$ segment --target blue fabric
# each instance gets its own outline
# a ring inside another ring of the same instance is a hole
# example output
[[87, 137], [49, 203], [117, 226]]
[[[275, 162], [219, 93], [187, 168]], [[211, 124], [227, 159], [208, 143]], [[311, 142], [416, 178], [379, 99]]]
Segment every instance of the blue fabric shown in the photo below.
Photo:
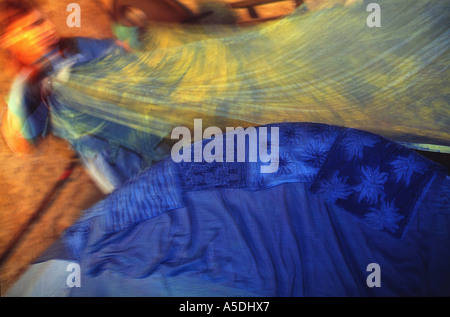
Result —
[[37, 138], [37, 137], [46, 133], [48, 121], [48, 108], [41, 102], [35, 111], [29, 114], [21, 130], [21, 134], [26, 138], [31, 140]]
[[[48, 111], [47, 106], [40, 100], [40, 96], [36, 96], [34, 89], [31, 85], [37, 84], [34, 82], [30, 82], [25, 79], [20, 80], [19, 74], [17, 84], [13, 85], [11, 93], [21, 95], [20, 104], [12, 104], [8, 106], [13, 108], [13, 112], [21, 116], [24, 124], [21, 130], [21, 132], [25, 138], [32, 139], [46, 132], [46, 128]], [[109, 54], [123, 52], [123, 50], [111, 39], [107, 39], [103, 40], [78, 37], [74, 39], [76, 52], [67, 52], [65, 58], [59, 57], [56, 52], [51, 52], [41, 59], [50, 63], [46, 66], [48, 69], [47, 75], [55, 71], [59, 71], [63, 65], [69, 65], [73, 67], [82, 65], [95, 59], [101, 59]]]
[[[67, 115], [73, 118], [74, 127], [78, 129], [77, 124], [82, 129], [80, 138], [72, 138], [73, 131], [56, 123], [51, 126], [53, 134], [70, 142], [71, 145], [84, 160], [91, 163], [107, 180], [94, 179], [99, 183], [107, 182], [106, 186], [112, 185], [112, 187], [117, 188], [136, 175], [166, 154], [157, 147], [163, 138], [147, 133], [143, 133], [125, 126], [111, 122], [107, 124], [100, 118], [83, 113], [75, 108], [71, 114], [66, 113], [67, 105], [61, 102], [52, 94], [49, 98], [49, 103], [54, 120], [59, 117]], [[119, 55], [124, 53], [124, 49], [116, 43], [115, 39], [96, 39], [76, 37], [76, 47], [78, 52], [66, 54], [65, 58], [52, 59], [53, 70], [55, 74], [68, 64], [72, 69], [95, 60], [99, 60], [112, 55]], [[93, 126], [98, 127], [94, 130], [87, 128]], [[128, 144], [123, 140], [134, 140]]]
[[[228, 288], [227, 296], [239, 295], [246, 291], [257, 296], [418, 296], [449, 295], [449, 275], [447, 271], [449, 260], [449, 214], [436, 210], [430, 212], [437, 204], [430, 202], [413, 222], [415, 229], [408, 232], [407, 238], [403, 240], [393, 239], [364, 225], [357, 218], [309, 193], [306, 184], [290, 183], [265, 190], [253, 192], [228, 189], [218, 189], [210, 191], [189, 192], [186, 196], [187, 206], [134, 225], [114, 234], [100, 235], [99, 222], [90, 228], [88, 245], [80, 259], [83, 275], [81, 289], [73, 289], [73, 295], [167, 296], [174, 294], [173, 289], [178, 289], [181, 296], [215, 296], [220, 288]], [[369, 263], [378, 263], [381, 268], [382, 288], [369, 288], [366, 284], [366, 268]]]
[[98, 173], [101, 173], [104, 180], [103, 182], [108, 182], [113, 188], [117, 188], [124, 184], [131, 178], [137, 175], [146, 168], [149, 163], [141, 156], [137, 153], [129, 149], [119, 145], [116, 145], [112, 142], [108, 142], [95, 136], [85, 135], [72, 144], [73, 148], [79, 153], [80, 153], [83, 160], [83, 163], [88, 170], [92, 168], [96, 169]]
[[401, 238], [417, 205], [433, 180], [438, 175], [445, 176], [445, 170], [441, 166], [406, 148], [379, 136], [367, 132], [348, 129], [341, 134], [328, 154], [326, 162], [314, 182], [311, 188], [312, 193], [316, 193], [326, 200], [344, 209], [361, 218], [371, 226], [397, 238]]
[[[120, 295], [125, 296], [157, 296], [174, 294], [186, 296], [202, 296], [251, 294], [263, 296], [450, 296], [450, 214], [449, 205], [450, 181], [449, 176], [436, 178], [429, 187], [417, 186], [416, 190], [422, 194], [423, 198], [409, 218], [401, 240], [355, 216], [353, 206], [334, 203], [311, 191], [310, 187], [330, 170], [329, 158], [335, 154], [334, 147], [351, 144], [341, 138], [368, 136], [362, 132], [324, 125], [291, 123], [275, 125], [280, 128], [280, 158], [290, 153], [294, 162], [287, 173], [273, 173], [263, 188], [258, 180], [258, 163], [188, 163], [175, 163], [169, 159], [159, 162], [127, 183], [91, 209], [74, 225], [66, 231], [62, 239], [71, 257], [80, 263], [86, 287], [73, 290], [72, 296], [84, 296]], [[380, 148], [370, 141], [367, 153], [351, 152], [353, 159], [361, 159], [366, 155], [384, 155], [387, 161], [399, 153], [413, 155], [387, 140], [378, 139]], [[371, 263], [378, 263], [381, 269], [381, 287], [368, 287], [366, 280], [369, 274], [366, 267]], [[302, 145], [305, 150], [308, 144], [318, 144], [322, 139], [320, 155], [292, 155], [292, 150]], [[435, 174], [431, 162], [424, 160], [419, 175], [402, 174], [412, 182], [419, 176]], [[345, 157], [340, 160], [339, 170], [353, 169], [356, 176], [360, 173], [360, 167]], [[395, 200], [406, 201], [412, 195], [409, 190], [395, 190]], [[399, 176], [395, 163], [387, 178], [393, 178], [394, 183], [407, 180]], [[235, 165], [239, 180], [228, 184], [230, 167]], [[204, 178], [206, 170], [213, 175]]]
[[[288, 182], [312, 182], [324, 163], [328, 152], [343, 129], [329, 125], [314, 123], [283, 123], [267, 125], [255, 128], [259, 137], [261, 128], [265, 128], [267, 132], [267, 149], [261, 149], [270, 152], [272, 148], [272, 128], [278, 128], [279, 139], [276, 145], [279, 149], [278, 168], [274, 173], [261, 173], [261, 167], [270, 164], [261, 162], [260, 158], [255, 162], [251, 162], [249, 158], [250, 148], [248, 139], [246, 139], [245, 150], [245, 159], [243, 163], [237, 161], [237, 150], [233, 162], [227, 162], [226, 157], [226, 144], [224, 140], [222, 162], [205, 163], [204, 157], [202, 162], [194, 162], [194, 149], [191, 162], [182, 162], [178, 164], [182, 189], [187, 191], [221, 187], [232, 188], [264, 189]], [[204, 148], [211, 139], [203, 140], [202, 148]], [[257, 152], [261, 150], [258, 138]], [[228, 138], [226, 133], [224, 139]]]
[[[83, 159], [103, 174], [109, 184], [116, 188], [152, 164], [156, 160], [166, 153], [160, 153], [155, 148], [162, 139], [149, 134], [141, 135], [135, 130], [116, 124], [109, 124], [96, 131], [83, 130], [83, 136], [75, 140], [67, 135], [67, 129], [59, 127], [51, 119], [55, 120], [56, 114], [64, 113], [65, 105], [58, 102], [53, 95], [48, 96], [50, 111], [55, 116], [49, 117], [48, 106], [41, 101], [39, 96], [32, 93], [35, 83], [17, 80], [17, 84], [13, 86], [12, 94], [19, 95], [20, 104], [11, 104], [15, 113], [21, 117], [23, 126], [20, 131], [24, 137], [31, 141], [40, 136], [44, 136], [50, 130], [55, 135], [67, 140], [71, 140], [71, 145]], [[59, 73], [64, 67], [74, 68], [92, 61], [101, 59], [107, 56], [124, 53], [123, 48], [118, 45], [114, 39], [96, 39], [81, 37], [72, 38], [74, 46], [64, 52], [64, 58], [56, 51], [48, 54], [41, 59], [49, 63], [47, 75]], [[143, 139], [138, 144], [143, 148], [130, 148], [129, 144], [123, 144], [124, 134], [130, 139]], [[102, 119], [87, 115], [83, 117], [85, 123], [91, 123], [95, 126], [101, 124]], [[109, 138], [103, 137], [108, 134]]]

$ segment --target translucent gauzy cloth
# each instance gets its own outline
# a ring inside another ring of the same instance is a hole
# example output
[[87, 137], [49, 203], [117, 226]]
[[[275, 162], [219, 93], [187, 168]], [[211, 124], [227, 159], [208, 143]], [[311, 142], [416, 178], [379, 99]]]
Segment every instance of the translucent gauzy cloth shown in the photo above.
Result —
[[[336, 7], [315, 12], [305, 12], [302, 7], [286, 18], [249, 27], [209, 25], [192, 26], [152, 25], [144, 37], [141, 49], [127, 55], [110, 57], [75, 68], [66, 76], [54, 76], [53, 124], [58, 134], [69, 140], [74, 140], [87, 133], [93, 133], [106, 139], [114, 138], [124, 144], [141, 152], [150, 151], [155, 145], [149, 144], [148, 134], [166, 138], [176, 126], [191, 127], [194, 118], [202, 118], [204, 125], [221, 127], [258, 125], [276, 122], [317, 122], [362, 129], [413, 146], [423, 146], [445, 152], [450, 151], [449, 62], [450, 26], [449, 2], [445, 0], [429, 1], [379, 0], [381, 27], [368, 27], [367, 20], [370, 14], [365, 3], [349, 7]], [[123, 129], [134, 133], [122, 133]]]

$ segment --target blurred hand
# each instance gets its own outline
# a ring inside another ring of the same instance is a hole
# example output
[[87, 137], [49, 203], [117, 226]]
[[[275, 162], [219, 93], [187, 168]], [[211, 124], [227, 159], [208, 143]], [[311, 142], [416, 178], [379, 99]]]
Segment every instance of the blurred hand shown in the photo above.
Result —
[[128, 44], [128, 43], [118, 40], [116, 40], [116, 44], [123, 48], [124, 49], [126, 53], [132, 53], [133, 51], [129, 45]]

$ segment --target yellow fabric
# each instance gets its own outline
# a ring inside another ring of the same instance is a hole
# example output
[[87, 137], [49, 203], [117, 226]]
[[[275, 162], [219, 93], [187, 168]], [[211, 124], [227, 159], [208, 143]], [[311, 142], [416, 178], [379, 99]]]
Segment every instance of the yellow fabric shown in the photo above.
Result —
[[[300, 10], [285, 18], [251, 27], [223, 26], [182, 26], [150, 25], [141, 50], [125, 56], [109, 58], [74, 69], [67, 80], [54, 79], [55, 108], [54, 125], [64, 128], [65, 138], [76, 138], [85, 133], [103, 133], [106, 139], [115, 132], [108, 130], [111, 124], [127, 127], [140, 133], [167, 137], [175, 126], [192, 126], [194, 118], [202, 118], [204, 126], [243, 126], [292, 121], [317, 122], [361, 129], [379, 134], [392, 140], [412, 144], [433, 144], [446, 151], [450, 148], [449, 64], [450, 30], [449, 2], [444, 0], [430, 1], [380, 0], [381, 14], [381, 27], [369, 27], [366, 22], [369, 15], [365, 4], [306, 13]], [[145, 140], [127, 139], [125, 135], [122, 142], [139, 143], [136, 147], [146, 148]]]

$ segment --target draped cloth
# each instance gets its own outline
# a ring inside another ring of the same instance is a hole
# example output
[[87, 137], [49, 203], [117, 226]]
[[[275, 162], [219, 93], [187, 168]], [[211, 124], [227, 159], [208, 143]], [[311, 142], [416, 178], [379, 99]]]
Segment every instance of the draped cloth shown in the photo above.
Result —
[[175, 126], [191, 127], [195, 118], [202, 118], [204, 126], [253, 126], [277, 122], [317, 122], [365, 130], [413, 147], [450, 152], [449, 61], [450, 36], [449, 23], [450, 19], [449, 2], [445, 0], [429, 1], [379, 0], [381, 27], [368, 27], [367, 20], [370, 14], [365, 3], [349, 7], [335, 7], [315, 12], [306, 12], [302, 6], [285, 18], [252, 26], [198, 25], [150, 25], [142, 40], [141, 48], [129, 54], [109, 57], [72, 69], [66, 74], [53, 75], [52, 124], [57, 134], [69, 140], [75, 140], [86, 134], [93, 134], [126, 146], [145, 155], [151, 153], [156, 145], [149, 136], [168, 137]]
[[[16, 284], [6, 296], [308, 296], [450, 296], [450, 208], [450, 178], [445, 170], [411, 150], [375, 135], [362, 131], [312, 123], [287, 123], [256, 127], [256, 131], [277, 126], [280, 132], [279, 169], [274, 173], [261, 173], [261, 162], [188, 162], [176, 163], [169, 157], [153, 165], [85, 212], [38, 261]], [[80, 287], [67, 287], [69, 264], [75, 262], [80, 265]], [[373, 265], [378, 265], [381, 276], [374, 277]], [[373, 287], [374, 280], [380, 281], [382, 287]], [[201, 141], [205, 147], [209, 140]]]

